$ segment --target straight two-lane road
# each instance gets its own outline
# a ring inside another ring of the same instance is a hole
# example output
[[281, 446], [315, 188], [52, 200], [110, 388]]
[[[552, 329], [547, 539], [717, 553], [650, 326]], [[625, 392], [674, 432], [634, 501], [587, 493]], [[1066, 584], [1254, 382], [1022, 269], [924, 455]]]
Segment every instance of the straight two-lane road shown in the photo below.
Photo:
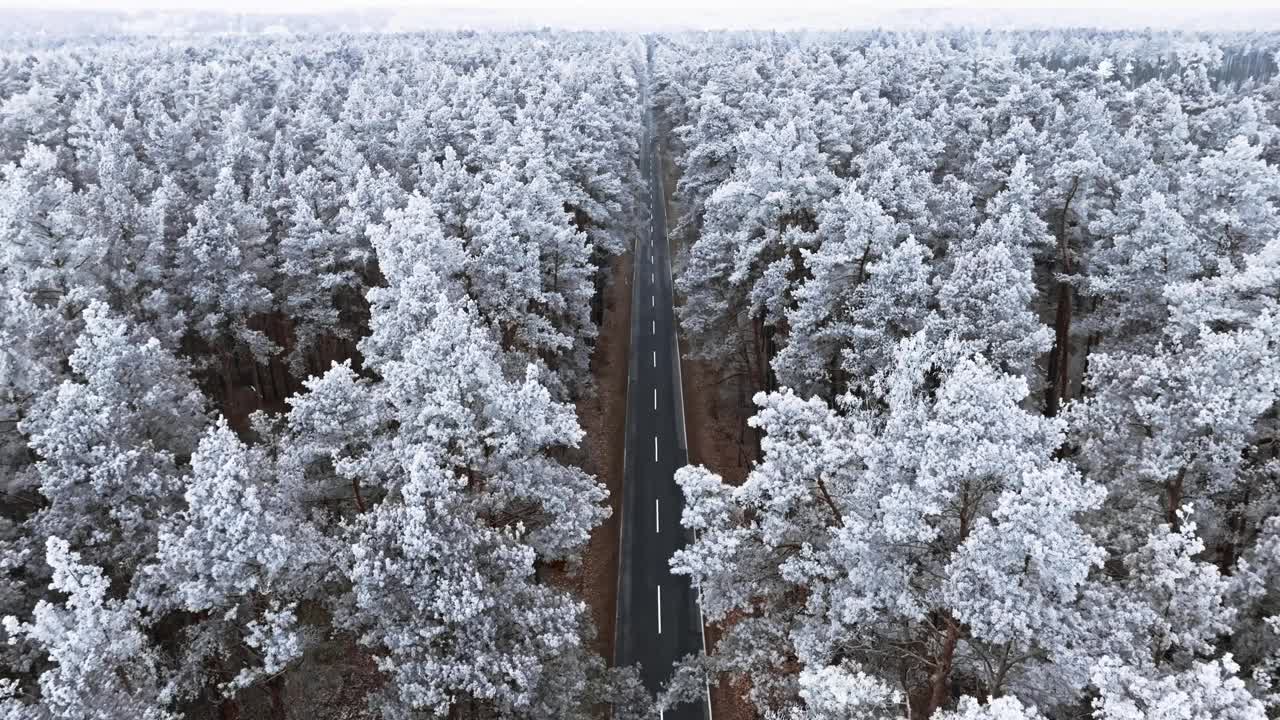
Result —
[[[672, 283], [661, 178], [658, 165], [654, 118], [646, 96], [642, 100], [646, 105], [641, 167], [649, 191], [652, 223], [633, 245], [632, 309], [618, 600], [614, 661], [620, 666], [640, 662], [646, 687], [656, 691], [669, 679], [673, 663], [687, 655], [703, 651], [703, 639], [697, 592], [686, 577], [672, 575], [668, 564], [675, 551], [684, 547], [688, 539], [680, 524], [683, 496], [674, 481], [674, 472], [687, 463], [678, 349], [675, 332]], [[703, 720], [710, 715], [705, 701], [678, 706], [665, 713], [665, 720]]]

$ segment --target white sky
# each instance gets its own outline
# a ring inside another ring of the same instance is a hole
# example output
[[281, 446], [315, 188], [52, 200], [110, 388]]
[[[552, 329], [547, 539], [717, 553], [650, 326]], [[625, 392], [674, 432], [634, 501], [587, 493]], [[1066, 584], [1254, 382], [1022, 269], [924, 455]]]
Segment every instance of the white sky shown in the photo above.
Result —
[[830, 0], [608, 0], [601, 2], [586, 2], [582, 0], [257, 0], [33, 0], [0, 0], [0, 8], [63, 9], [72, 10], [171, 10], [188, 9], [245, 12], [324, 12], [368, 8], [400, 8], [421, 11], [458, 9], [556, 15], [578, 12], [591, 15], [616, 14], [650, 18], [673, 15], [737, 14], [754, 16], [787, 15], [808, 12], [827, 14], [861, 10], [883, 10], [887, 8], [1009, 8], [1051, 10], [1055, 8], [1091, 9], [1117, 9], [1157, 14], [1168, 9], [1263, 10], [1277, 8], [1276, 0], [1175, 0], [1076, 0], [1039, 3], [1031, 0], [902, 0], [888, 3]]
[[894, 3], [841, 0], [603, 0], [595, 2], [580, 0], [0, 0], [0, 8], [87, 10], [206, 10], [253, 13], [321, 13], [344, 10], [393, 8], [415, 16], [484, 17], [531, 23], [629, 27], [686, 24], [697, 26], [773, 27], [818, 26], [844, 21], [854, 24], [872, 22], [897, 10], [949, 9], [948, 16], [985, 15], [994, 8], [996, 15], [1011, 10], [1021, 17], [1119, 20], [1141, 24], [1159, 25], [1177, 17], [1183, 20], [1219, 16], [1252, 16], [1263, 12], [1280, 18], [1280, 0], [1051, 0], [903, 0]]

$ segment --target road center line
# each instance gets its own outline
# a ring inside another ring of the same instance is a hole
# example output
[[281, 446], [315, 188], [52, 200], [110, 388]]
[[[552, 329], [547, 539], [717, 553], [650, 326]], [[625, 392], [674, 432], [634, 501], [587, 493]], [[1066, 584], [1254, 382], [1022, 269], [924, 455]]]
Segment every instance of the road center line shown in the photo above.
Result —
[[656, 386], [653, 390], [653, 407], [656, 411], [657, 407], [657, 391]]
[[662, 606], [661, 585], [657, 585], [657, 631], [658, 635], [662, 635]]
[[652, 271], [651, 274], [651, 284], [655, 282], [655, 275]]
[[655, 296], [651, 295], [651, 307], [656, 307], [656, 300]]
[[654, 350], [652, 359], [653, 365], [656, 369], [656, 350]]
[[656, 497], [654, 501], [655, 505], [655, 533], [660, 533], [660, 516], [659, 501]]
[[654, 441], [654, 461], [657, 462], [658, 460], [658, 438], [655, 434]]
[[652, 320], [651, 323], [651, 334], [655, 334], [656, 336], [656, 320]]

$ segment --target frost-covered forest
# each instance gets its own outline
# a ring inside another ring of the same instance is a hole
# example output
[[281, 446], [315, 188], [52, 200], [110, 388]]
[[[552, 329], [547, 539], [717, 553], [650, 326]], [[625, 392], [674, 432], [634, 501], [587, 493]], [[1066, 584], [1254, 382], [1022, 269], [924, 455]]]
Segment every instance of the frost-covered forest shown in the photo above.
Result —
[[1057, 33], [1005, 36], [755, 39], [698, 36], [659, 43], [657, 91], [677, 169], [687, 249], [678, 278], [681, 322], [693, 353], [721, 369], [728, 391], [749, 399], [760, 461], [737, 488], [703, 468], [684, 469], [678, 477], [688, 502], [682, 521], [701, 536], [674, 564], [701, 583], [706, 618], [726, 629], [706, 666], [736, 678], [762, 717], [995, 719], [1238, 720], [1280, 716], [1280, 494], [1280, 82], [1264, 36], [1206, 39]]
[[690, 543], [671, 566], [697, 583], [713, 640], [705, 657], [689, 657], [661, 702], [697, 695], [709, 683], [743, 701], [715, 715], [783, 720], [1262, 720], [1280, 717], [1280, 43], [1275, 34], [957, 33], [748, 34], [476, 33], [364, 36], [60, 39], [0, 52], [0, 719], [650, 718], [658, 714], [632, 668], [617, 668], [596, 648], [600, 610], [573, 579], [611, 507], [576, 404], [604, 388], [593, 359], [616, 270], [647, 218], [640, 168], [644, 99], [652, 100], [669, 183], [680, 332], [690, 358], [718, 376], [705, 388], [751, 465], [743, 480], [699, 458], [678, 473]]
[[625, 248], [624, 229], [635, 211], [639, 40], [612, 36], [460, 35], [168, 43], [122, 40], [8, 55], [0, 67], [0, 420], [3, 431], [3, 520], [4, 718], [314, 717], [353, 694], [389, 718], [453, 712], [453, 717], [583, 718], [618, 686], [586, 644], [593, 633], [582, 602], [545, 576], [572, 559], [607, 512], [604, 488], [574, 462], [581, 431], [570, 400], [591, 389], [585, 363], [597, 328], [593, 304], [607, 259]]

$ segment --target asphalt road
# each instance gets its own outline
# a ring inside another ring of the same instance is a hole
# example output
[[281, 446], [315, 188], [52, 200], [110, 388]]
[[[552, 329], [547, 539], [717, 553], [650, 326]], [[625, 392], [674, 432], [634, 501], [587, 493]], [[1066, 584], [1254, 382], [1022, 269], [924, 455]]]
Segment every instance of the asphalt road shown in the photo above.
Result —
[[[690, 539], [680, 525], [683, 497], [673, 478], [676, 470], [688, 463], [676, 338], [669, 250], [660, 173], [656, 172], [657, 156], [652, 110], [646, 110], [641, 169], [649, 189], [652, 224], [633, 245], [632, 310], [629, 366], [618, 607], [614, 660], [619, 666], [640, 662], [645, 685], [655, 692], [669, 679], [673, 663], [704, 648], [696, 591], [686, 577], [671, 575], [669, 558]], [[709, 716], [705, 701], [683, 705], [665, 713], [665, 720], [703, 720]]]

